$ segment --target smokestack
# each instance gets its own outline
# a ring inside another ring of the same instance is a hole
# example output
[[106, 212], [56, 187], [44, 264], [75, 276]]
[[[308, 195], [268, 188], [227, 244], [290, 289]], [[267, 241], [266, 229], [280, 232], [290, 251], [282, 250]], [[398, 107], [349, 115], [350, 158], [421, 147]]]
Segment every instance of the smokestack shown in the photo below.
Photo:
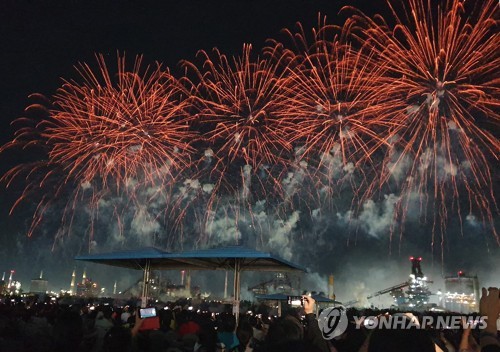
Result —
[[12, 284], [13, 275], [15, 271], [13, 270], [11, 270], [10, 273], [8, 284], [8, 286], [6, 287], [10, 288]]
[[182, 270], [181, 273], [181, 285], [184, 285], [185, 271], [186, 270]]
[[82, 284], [85, 284], [86, 280], [86, 269], [85, 267], [83, 272], [82, 279]]
[[75, 289], [76, 273], [76, 269], [74, 269], [72, 273], [72, 277], [70, 285], [70, 290], [71, 294], [74, 294], [75, 292], [74, 287]]
[[185, 288], [188, 295], [191, 296], [191, 275], [190, 270], [187, 270], [186, 280], [186, 284]]
[[113, 290], [113, 295], [116, 295], [117, 286], [117, 282], [115, 279]]
[[328, 284], [328, 298], [331, 299], [335, 299], [334, 288], [334, 278], [333, 274], [331, 274], [329, 275]]

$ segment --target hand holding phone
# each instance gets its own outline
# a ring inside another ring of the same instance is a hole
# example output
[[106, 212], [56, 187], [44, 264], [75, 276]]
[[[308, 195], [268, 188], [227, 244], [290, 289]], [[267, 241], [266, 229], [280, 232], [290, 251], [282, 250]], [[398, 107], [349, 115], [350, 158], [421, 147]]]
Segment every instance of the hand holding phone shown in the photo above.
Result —
[[292, 307], [296, 307], [303, 306], [303, 297], [301, 296], [288, 296], [287, 299], [288, 304], [292, 306]]
[[139, 318], [143, 319], [147, 318], [156, 317], [157, 315], [156, 308], [154, 307], [151, 307], [147, 308], [143, 308], [139, 309]]

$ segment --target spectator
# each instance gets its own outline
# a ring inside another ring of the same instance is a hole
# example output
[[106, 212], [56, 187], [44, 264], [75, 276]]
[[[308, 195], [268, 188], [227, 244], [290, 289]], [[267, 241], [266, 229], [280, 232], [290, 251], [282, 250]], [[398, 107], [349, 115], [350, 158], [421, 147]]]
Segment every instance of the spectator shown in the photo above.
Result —
[[120, 317], [122, 324], [124, 324], [128, 323], [128, 319], [130, 318], [131, 314], [129, 311], [129, 307], [130, 308], [128, 305], [124, 307]]
[[482, 295], [480, 301], [480, 310], [481, 316], [485, 316], [487, 325], [480, 335], [480, 344], [482, 352], [500, 352], [500, 344], [498, 338], [497, 323], [500, 313], [500, 292], [498, 288], [494, 287], [490, 287], [487, 291], [486, 288], [482, 288]]
[[249, 322], [241, 322], [238, 326], [236, 333], [238, 339], [240, 343], [239, 348], [238, 347], [239, 352], [251, 352], [254, 350], [251, 346], [252, 341], [253, 337], [253, 329]]
[[229, 313], [224, 313], [220, 315], [220, 332], [218, 332], [217, 337], [219, 343], [223, 344], [225, 351], [234, 351], [238, 348], [239, 344], [238, 338], [235, 333], [236, 323], [236, 319], [234, 315]]

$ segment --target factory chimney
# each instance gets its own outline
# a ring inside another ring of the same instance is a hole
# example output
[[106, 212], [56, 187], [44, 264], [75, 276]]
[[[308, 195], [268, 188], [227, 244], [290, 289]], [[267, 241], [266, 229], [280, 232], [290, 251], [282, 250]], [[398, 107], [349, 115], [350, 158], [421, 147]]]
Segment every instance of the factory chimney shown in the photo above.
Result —
[[331, 299], [335, 299], [334, 288], [334, 278], [333, 274], [331, 274], [329, 275], [328, 284], [328, 298]]
[[71, 294], [75, 294], [75, 287], [76, 273], [76, 269], [74, 269], [72, 273], [72, 276], [70, 286], [70, 290]]

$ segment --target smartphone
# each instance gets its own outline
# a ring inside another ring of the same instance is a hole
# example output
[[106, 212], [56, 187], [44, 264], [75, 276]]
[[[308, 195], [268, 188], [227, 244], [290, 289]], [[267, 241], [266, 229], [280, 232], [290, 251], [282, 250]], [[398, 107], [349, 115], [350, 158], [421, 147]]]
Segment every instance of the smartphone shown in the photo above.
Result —
[[152, 307], [148, 307], [150, 308], [143, 308], [139, 309], [139, 318], [143, 319], [145, 318], [156, 317], [157, 315], [156, 308]]
[[294, 307], [303, 306], [303, 300], [302, 296], [288, 296], [287, 298], [288, 304]]

